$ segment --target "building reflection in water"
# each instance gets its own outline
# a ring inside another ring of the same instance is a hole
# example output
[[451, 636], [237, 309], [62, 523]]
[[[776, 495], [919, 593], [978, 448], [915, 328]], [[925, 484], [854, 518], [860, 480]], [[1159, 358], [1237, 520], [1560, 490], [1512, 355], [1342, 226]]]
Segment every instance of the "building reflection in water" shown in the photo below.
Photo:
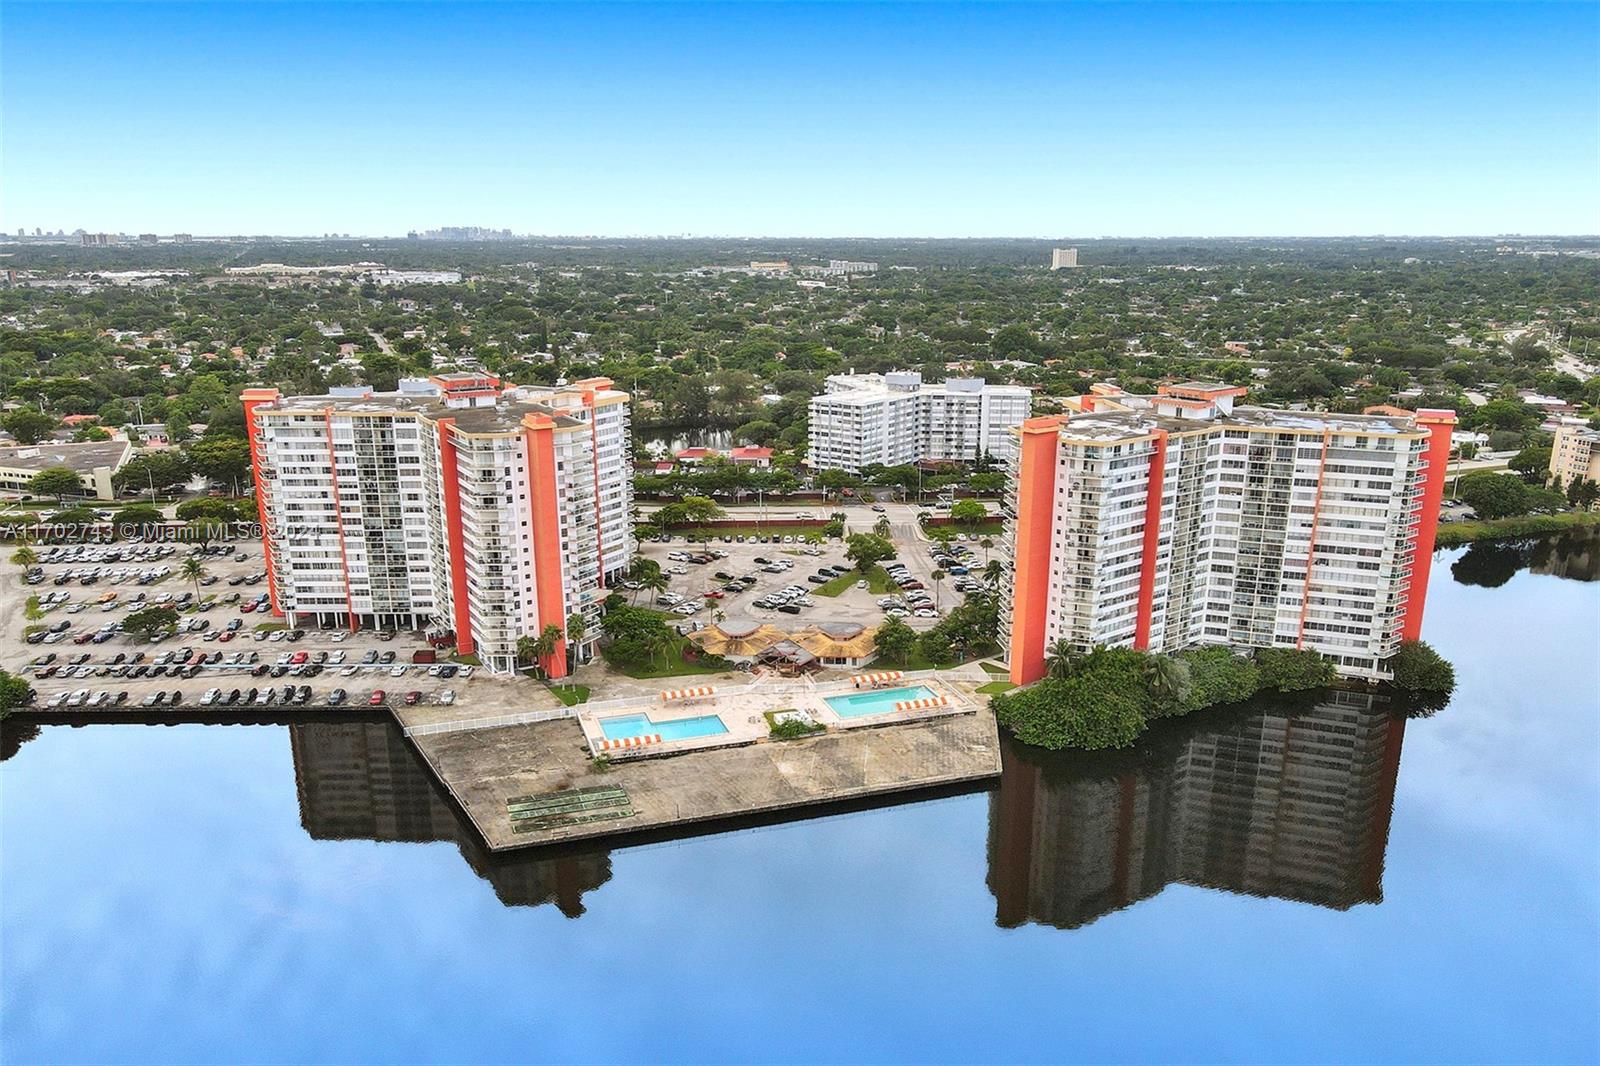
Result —
[[1179, 883], [1342, 909], [1381, 901], [1383, 864], [1405, 723], [1374, 695], [1338, 692], [1305, 707], [1265, 713], [1221, 712], [1159, 726], [1131, 752], [1104, 756], [1057, 756], [1006, 743], [1002, 783], [990, 800], [989, 885], [997, 903], [997, 923], [1008, 928], [1030, 922], [1076, 928]]
[[495, 855], [485, 850], [474, 829], [457, 813], [420, 757], [392, 722], [308, 722], [289, 725], [302, 826], [312, 838], [322, 840], [371, 840], [383, 842], [455, 842], [472, 870], [489, 882], [498, 898], [508, 906], [534, 906], [551, 903], [571, 919], [584, 914], [583, 895], [608, 882], [612, 870], [608, 851]]
[[1588, 582], [1600, 580], [1600, 527], [1590, 526], [1547, 537], [1498, 541], [1482, 541], [1474, 543], [1452, 564], [1451, 573], [1457, 583], [1492, 588], [1506, 584], [1522, 569], [1566, 579]]

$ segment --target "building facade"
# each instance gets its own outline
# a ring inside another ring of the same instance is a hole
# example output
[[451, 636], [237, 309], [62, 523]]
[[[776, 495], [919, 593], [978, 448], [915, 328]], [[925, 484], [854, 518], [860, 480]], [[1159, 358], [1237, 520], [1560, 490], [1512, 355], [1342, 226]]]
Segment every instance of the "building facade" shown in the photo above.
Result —
[[1553, 442], [1549, 470], [1552, 479], [1559, 489], [1565, 490], [1575, 481], [1585, 481], [1600, 484], [1600, 431], [1585, 425], [1562, 424], [1556, 430]]
[[517, 640], [556, 625], [563, 637], [541, 664], [550, 677], [566, 676], [570, 663], [591, 657], [606, 589], [633, 560], [631, 476], [626, 462], [630, 399], [602, 377], [555, 388], [503, 386], [493, 375], [461, 373], [402, 381], [394, 394], [347, 388], [325, 396], [284, 398], [272, 389], [248, 389], [243, 395], [273, 611], [299, 625], [451, 630], [460, 653], [474, 655], [494, 673], [515, 669]]
[[1050, 269], [1053, 271], [1063, 269], [1075, 269], [1078, 265], [1078, 248], [1054, 248], [1052, 252], [1052, 257]]
[[854, 473], [871, 464], [894, 466], [925, 461], [973, 461], [985, 455], [998, 460], [1009, 459], [1016, 446], [1013, 432], [1031, 413], [1031, 392], [1022, 386], [990, 385], [978, 378], [951, 379], [939, 384], [924, 384], [919, 372], [901, 372], [885, 374], [842, 374], [828, 377], [824, 392], [810, 400], [808, 462], [813, 469], [838, 469]]
[[1379, 679], [1402, 640], [1418, 638], [1455, 413], [1448, 411], [1345, 415], [1233, 406], [1244, 389], [1190, 383], [1163, 387], [1157, 396], [1133, 397], [1107, 385], [1069, 401], [1067, 414], [1028, 420], [1011, 470], [1014, 589], [1003, 599], [1011, 678], [1020, 685], [1043, 677], [1048, 650], [1061, 640], [1078, 650], [1111, 645], [1165, 653], [1208, 643], [1249, 648], [1311, 648], [1331, 659], [1343, 675]]

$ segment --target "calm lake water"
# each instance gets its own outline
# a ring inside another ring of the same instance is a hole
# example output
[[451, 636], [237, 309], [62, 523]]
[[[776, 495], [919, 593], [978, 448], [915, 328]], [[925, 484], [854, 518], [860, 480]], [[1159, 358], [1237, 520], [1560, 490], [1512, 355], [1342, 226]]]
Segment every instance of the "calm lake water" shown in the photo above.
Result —
[[1600, 731], [1600, 596], [1593, 539], [1446, 553], [1434, 572], [1426, 637], [1456, 663], [1460, 684], [1451, 707], [1411, 721], [1352, 696], [1175, 724], [1130, 754], [1062, 759], [1008, 747], [1004, 781], [992, 791], [645, 846], [493, 862], [475, 846], [398, 734], [382, 722], [243, 727], [52, 726], [9, 733], [0, 778], [0, 1058], [9, 1063], [66, 1062], [658, 1060], [997, 1060], [1594, 1061], [1600, 1044]]

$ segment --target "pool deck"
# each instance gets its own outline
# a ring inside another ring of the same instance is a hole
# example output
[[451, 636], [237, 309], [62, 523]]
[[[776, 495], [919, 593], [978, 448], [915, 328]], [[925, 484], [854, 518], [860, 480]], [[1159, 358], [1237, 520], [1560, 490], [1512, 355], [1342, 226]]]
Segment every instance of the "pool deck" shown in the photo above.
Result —
[[[836, 679], [824, 684], [790, 685], [768, 689], [760, 685], [715, 687], [714, 695], [678, 703], [635, 701], [620, 707], [612, 705], [606, 709], [582, 708], [576, 718], [591, 753], [616, 761], [658, 757], [691, 751], [746, 745], [767, 739], [770, 729], [765, 713], [792, 710], [806, 711], [814, 721], [835, 731], [873, 728], [971, 713], [980, 701], [957, 685], [942, 679], [928, 679], [874, 689], [854, 686], [848, 680]], [[715, 715], [727, 729], [723, 732], [674, 740], [650, 741], [638, 747], [618, 747], [615, 742], [608, 744], [602, 723], [606, 720], [644, 714], [654, 725]], [[876, 691], [883, 695], [904, 688], [924, 688], [945, 701], [940, 706], [896, 711], [891, 704], [871, 714], [841, 715], [827, 702], [829, 698], [851, 695], [864, 696]]]
[[[877, 728], [832, 729], [815, 737], [788, 741], [744, 739], [736, 746], [685, 749], [671, 757], [622, 760], [601, 771], [591, 760], [590, 739], [577, 719], [569, 718], [519, 725], [412, 736], [415, 746], [476, 827], [491, 851], [498, 851], [771, 814], [807, 806], [855, 801], [887, 794], [971, 783], [1000, 775], [999, 743], [994, 719], [985, 702], [973, 701], [937, 716], [904, 720]], [[576, 790], [604, 790], [613, 797], [618, 788], [627, 795], [624, 803], [610, 799], [606, 817], [557, 825], [513, 821], [512, 807], [581, 796]]]

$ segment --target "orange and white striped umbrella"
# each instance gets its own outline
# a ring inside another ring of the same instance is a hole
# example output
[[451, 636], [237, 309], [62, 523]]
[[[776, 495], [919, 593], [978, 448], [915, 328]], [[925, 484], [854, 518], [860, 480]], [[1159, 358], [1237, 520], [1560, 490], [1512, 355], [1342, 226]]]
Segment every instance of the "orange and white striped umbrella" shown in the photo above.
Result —
[[714, 686], [699, 686], [683, 689], [662, 691], [660, 695], [663, 702], [670, 702], [688, 699], [709, 697], [714, 694], [715, 690]]
[[634, 736], [612, 740], [602, 740], [601, 745], [601, 750], [612, 750], [642, 747], [649, 744], [660, 743], [662, 738], [659, 734]]
[[945, 696], [934, 696], [896, 702], [893, 708], [897, 711], [910, 711], [945, 706], [948, 702]]
[[901, 680], [904, 675], [902, 671], [881, 671], [852, 676], [851, 681], [857, 687], [863, 684], [878, 684], [891, 681]]

